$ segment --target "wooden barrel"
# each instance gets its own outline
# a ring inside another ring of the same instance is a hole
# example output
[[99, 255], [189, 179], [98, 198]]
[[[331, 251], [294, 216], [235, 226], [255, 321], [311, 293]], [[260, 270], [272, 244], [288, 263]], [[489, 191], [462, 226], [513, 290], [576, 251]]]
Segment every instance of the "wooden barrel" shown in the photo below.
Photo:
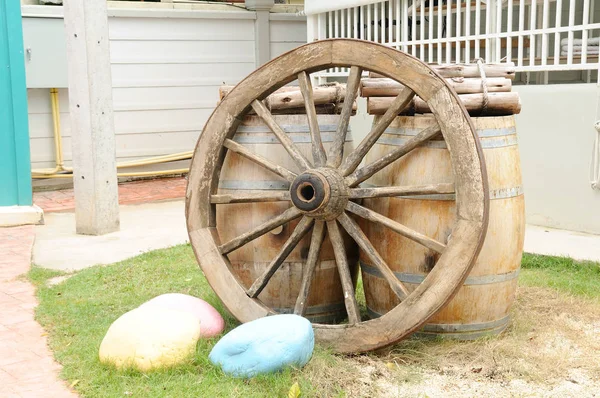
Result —
[[[347, 317], [341, 283], [335, 261], [334, 253], [330, 241], [326, 238], [322, 247], [308, 299], [306, 317], [314, 323], [337, 323]], [[275, 257], [298, 223], [299, 218], [270, 232], [228, 254], [233, 272], [246, 290], [265, 271], [271, 260]], [[300, 242], [273, 276], [258, 298], [271, 308], [281, 313], [292, 313], [300, 290], [303, 270], [309, 250], [311, 233], [308, 233]], [[230, 150], [224, 162], [218, 189], [219, 193], [230, 193], [234, 190], [289, 190], [289, 182]], [[230, 204], [217, 206], [217, 229], [222, 242], [232, 239], [291, 208], [291, 202], [270, 202], [272, 203]], [[266, 124], [257, 116], [246, 116], [233, 139], [252, 151], [298, 174], [298, 168]], [[290, 137], [307, 159], [311, 159], [311, 139], [306, 115], [275, 115], [275, 120]], [[339, 120], [339, 115], [317, 115], [325, 150], [331, 145]], [[355, 281], [358, 275], [358, 250], [351, 238], [345, 234], [346, 248], [350, 263], [355, 265], [352, 274]], [[350, 152], [353, 148], [350, 133], [348, 135], [344, 153]]]
[[[481, 143], [486, 161], [490, 192], [490, 215], [487, 236], [477, 261], [464, 284], [453, 299], [418, 332], [422, 334], [462, 339], [473, 339], [485, 335], [500, 333], [509, 323], [509, 312], [514, 300], [523, 249], [525, 225], [523, 192], [514, 116], [472, 118]], [[365, 199], [364, 205], [436, 240], [447, 243], [455, 217], [454, 195], [431, 195], [397, 198]], [[453, 174], [448, 150], [441, 136], [412, 152], [363, 183], [367, 186], [398, 186], [453, 182]], [[412, 291], [417, 287], [437, 262], [438, 254], [383, 227], [362, 221], [366, 234], [399, 279]], [[420, 131], [436, 123], [433, 116], [397, 117], [368, 155], [367, 164], [401, 145]], [[361, 267], [369, 316], [378, 317], [398, 305], [398, 300], [376, 268], [369, 264], [367, 257], [361, 254]]]

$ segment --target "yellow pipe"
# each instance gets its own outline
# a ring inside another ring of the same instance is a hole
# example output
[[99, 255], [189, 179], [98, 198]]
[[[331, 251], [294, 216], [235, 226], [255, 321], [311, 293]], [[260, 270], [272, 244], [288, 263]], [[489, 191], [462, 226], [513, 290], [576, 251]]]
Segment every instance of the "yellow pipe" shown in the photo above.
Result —
[[63, 169], [64, 165], [62, 146], [61, 128], [60, 121], [60, 112], [58, 91], [55, 87], [50, 90], [51, 94], [52, 112], [54, 124], [54, 132], [56, 155], [56, 163], [58, 168]]
[[192, 156], [192, 151], [173, 154], [158, 156], [144, 159], [124, 162], [118, 163], [117, 166], [119, 168], [125, 168], [141, 166], [170, 162], [171, 161], [176, 161], [190, 159]]
[[61, 128], [60, 123], [60, 113], [58, 91], [56, 88], [51, 88], [50, 91], [53, 125], [53, 131], [55, 151], [55, 169], [33, 169], [32, 174], [55, 174], [62, 171], [72, 171], [72, 168], [65, 168], [64, 164], [62, 146]]
[[[72, 173], [73, 169], [69, 167], [64, 166], [60, 119], [59, 94], [58, 89], [51, 87], [50, 93], [52, 112], [55, 153], [55, 168], [51, 169], [32, 169], [32, 178], [36, 179], [51, 178], [72, 178], [71, 174], [60, 173], [63, 172]], [[117, 163], [117, 168], [127, 168], [144, 166], [182, 160], [191, 159], [192, 155], [192, 151], [187, 151], [173, 154], [164, 155], [138, 160]], [[163, 175], [174, 174], [180, 174], [188, 172], [188, 169], [177, 169], [173, 170], [167, 170], [144, 172], [117, 173], [118, 177]]]
[[[139, 172], [121, 173], [117, 173], [117, 177], [137, 177], [152, 176], [169, 175], [184, 174], [189, 172], [189, 169], [175, 169], [173, 170], [163, 170], [157, 171]], [[66, 173], [64, 174], [38, 175], [31, 176], [33, 177], [31, 178], [38, 179], [66, 178], [72, 178], [74, 175]]]

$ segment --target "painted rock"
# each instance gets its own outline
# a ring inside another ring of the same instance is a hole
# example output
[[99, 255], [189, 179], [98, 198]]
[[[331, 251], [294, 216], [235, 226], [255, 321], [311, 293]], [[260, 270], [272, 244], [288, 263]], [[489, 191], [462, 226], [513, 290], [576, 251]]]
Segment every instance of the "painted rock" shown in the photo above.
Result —
[[185, 312], [158, 308], [138, 308], [124, 314], [111, 325], [100, 346], [99, 354], [101, 363], [111, 364], [120, 369], [136, 369], [142, 371], [171, 367], [185, 362], [195, 354], [196, 345], [201, 333], [200, 324], [196, 317]]
[[212, 363], [222, 368], [225, 373], [237, 377], [249, 378], [259, 374], [277, 372], [289, 366], [303, 367], [311, 358], [314, 347], [314, 334], [311, 323], [305, 318], [295, 315], [284, 314], [265, 317], [243, 324], [226, 334], [213, 348], [209, 356]]
[[217, 310], [205, 301], [193, 296], [177, 293], [171, 293], [158, 296], [141, 305], [139, 308], [161, 308], [186, 312], [196, 317], [200, 323], [201, 333], [201, 337], [212, 337], [221, 334], [225, 327], [225, 323], [222, 317]]

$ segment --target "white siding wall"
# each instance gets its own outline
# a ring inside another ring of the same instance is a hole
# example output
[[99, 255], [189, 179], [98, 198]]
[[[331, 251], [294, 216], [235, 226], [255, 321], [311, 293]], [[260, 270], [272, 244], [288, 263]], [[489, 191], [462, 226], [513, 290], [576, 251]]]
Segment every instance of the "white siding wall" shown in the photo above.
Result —
[[[192, 150], [205, 123], [218, 101], [218, 88], [223, 84], [235, 84], [255, 69], [254, 54], [254, 14], [249, 12], [222, 12], [222, 17], [212, 13], [188, 12], [182, 15], [176, 11], [161, 11], [161, 18], [153, 17], [151, 12], [143, 11], [140, 16], [109, 17], [109, 27], [118, 161], [123, 161]], [[49, 89], [28, 89], [31, 138], [32, 168], [54, 167], [54, 147]], [[271, 49], [273, 57], [304, 43], [306, 39], [306, 20], [290, 15], [271, 14]], [[65, 160], [70, 164], [71, 156], [70, 127], [67, 89], [60, 89], [61, 127]]]
[[292, 15], [281, 15], [271, 14], [270, 37], [271, 44], [270, 49], [272, 59], [301, 45], [306, 43], [307, 36], [306, 19], [299, 19]]

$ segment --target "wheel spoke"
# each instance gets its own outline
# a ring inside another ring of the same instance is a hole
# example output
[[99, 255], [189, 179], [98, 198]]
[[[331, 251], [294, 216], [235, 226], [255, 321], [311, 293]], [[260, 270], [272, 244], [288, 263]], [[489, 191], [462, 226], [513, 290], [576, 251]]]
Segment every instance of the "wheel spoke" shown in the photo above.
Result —
[[455, 194], [455, 188], [453, 183], [439, 183], [441, 184], [436, 184], [416, 186], [398, 186], [386, 187], [364, 188], [355, 188], [350, 190], [349, 199], [355, 199], [368, 198], [387, 197], [427, 195], [444, 194]]
[[265, 202], [272, 202], [289, 201], [290, 199], [289, 191], [253, 191], [251, 192], [242, 193], [236, 192], [237, 193], [219, 194], [211, 195], [211, 203], [216, 204], [250, 203]]
[[332, 220], [327, 222], [327, 229], [329, 232], [329, 236], [334, 250], [334, 254], [340, 277], [343, 289], [344, 299], [350, 325], [351, 324], [355, 324], [360, 322], [360, 311], [356, 300], [354, 284], [353, 285], [350, 270], [342, 236], [336, 221]]
[[250, 288], [247, 293], [249, 297], [256, 298], [261, 292], [267, 284], [273, 275], [296, 246], [312, 226], [314, 219], [307, 217], [303, 217], [281, 249], [277, 256], [272, 260], [267, 269], [253, 284]]
[[398, 148], [375, 161], [355, 171], [346, 178], [346, 182], [350, 187], [355, 186], [371, 177], [373, 175], [398, 159], [429, 140], [441, 132], [440, 126], [436, 125], [428, 128], [420, 132]]
[[365, 235], [356, 222], [349, 217], [346, 213], [342, 213], [338, 218], [338, 220], [343, 227], [370, 259], [375, 267], [379, 269], [379, 270], [390, 286], [396, 295], [400, 300], [404, 300], [409, 295], [408, 291], [401, 281], [399, 281]]
[[230, 139], [226, 139], [224, 143], [225, 147], [246, 158], [262, 166], [267, 169], [291, 182], [293, 182], [297, 175], [289, 170], [281, 166], [277, 165], [273, 163], [267, 159], [259, 155], [254, 153], [243, 146]]
[[294, 314], [304, 316], [308, 305], [308, 296], [309, 296], [313, 278], [319, 255], [325, 234], [325, 222], [318, 220], [315, 224], [311, 239], [310, 247], [306, 263], [299, 295], [295, 305]]
[[371, 221], [391, 229], [401, 235], [407, 238], [419, 243], [424, 246], [439, 253], [443, 252], [446, 246], [444, 244], [411, 229], [391, 219], [359, 205], [353, 202], [348, 202], [346, 209], [347, 210], [369, 221]]
[[302, 215], [301, 211], [294, 207], [291, 207], [279, 216], [269, 220], [250, 231], [240, 236], [235, 238], [219, 247], [221, 254], [225, 255], [231, 252], [253, 240], [282, 225]]
[[362, 68], [356, 66], [352, 66], [350, 72], [347, 82], [346, 89], [346, 93], [340, 119], [334, 141], [329, 150], [327, 166], [337, 168], [342, 162], [344, 148], [349, 122], [353, 109], [353, 105], [356, 98], [362, 73]]
[[253, 100], [252, 106], [256, 113], [261, 117], [278, 139], [297, 165], [303, 170], [311, 168], [311, 165], [308, 161], [299, 151], [296, 146], [290, 138], [281, 128], [277, 123], [271, 113], [262, 102], [258, 100]]
[[385, 130], [397, 116], [399, 112], [409, 104], [413, 98], [415, 94], [410, 88], [406, 87], [400, 93], [394, 100], [387, 111], [379, 120], [370, 132], [354, 151], [345, 159], [341, 166], [342, 174], [347, 177], [350, 174], [357, 168], [361, 161], [366, 155]]
[[310, 130], [312, 145], [312, 153], [315, 164], [318, 167], [325, 166], [327, 159], [325, 151], [322, 143], [320, 130], [314, 102], [312, 82], [311, 83], [310, 76], [304, 71], [298, 75], [298, 81], [304, 100], [306, 112]]

